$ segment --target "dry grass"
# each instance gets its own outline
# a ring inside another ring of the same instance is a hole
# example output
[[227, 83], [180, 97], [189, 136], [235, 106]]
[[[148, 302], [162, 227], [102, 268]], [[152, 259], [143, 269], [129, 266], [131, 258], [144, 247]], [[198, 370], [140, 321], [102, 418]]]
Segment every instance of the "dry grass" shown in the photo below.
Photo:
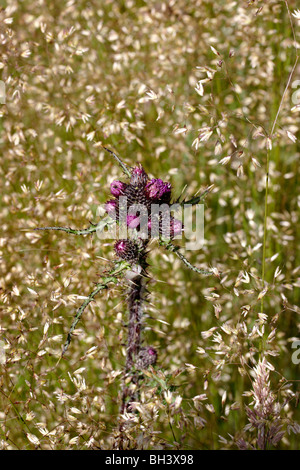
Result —
[[296, 1], [231, 1], [170, 0], [163, 3], [138, 0], [89, 2], [83, 1], [10, 1], [0, 13], [1, 77], [6, 86], [6, 104], [0, 104], [1, 147], [0, 324], [0, 441], [2, 449], [113, 449], [118, 441], [119, 392], [125, 363], [126, 309], [123, 283], [107, 291], [88, 307], [64, 359], [60, 359], [61, 349], [81, 297], [88, 295], [113, 256], [112, 244], [90, 236], [79, 237], [57, 232], [32, 232], [35, 227], [59, 225], [82, 228], [97, 220], [97, 206], [108, 199], [110, 182], [122, 172], [101, 146], [113, 148], [129, 166], [141, 162], [149, 174], [171, 182], [178, 197], [186, 184], [189, 197], [213, 183], [214, 188], [205, 201], [205, 246], [201, 251], [184, 253], [194, 265], [213, 268], [216, 276], [204, 277], [187, 269], [174, 254], [154, 247], [150, 259], [150, 302], [147, 308], [147, 341], [158, 349], [158, 365], [148, 370], [134, 414], [127, 416], [128, 447], [154, 449], [280, 448], [296, 450], [299, 431], [299, 364], [293, 362], [293, 343], [299, 336], [299, 256], [297, 233], [299, 229], [299, 107], [296, 102], [297, 90], [300, 24]]

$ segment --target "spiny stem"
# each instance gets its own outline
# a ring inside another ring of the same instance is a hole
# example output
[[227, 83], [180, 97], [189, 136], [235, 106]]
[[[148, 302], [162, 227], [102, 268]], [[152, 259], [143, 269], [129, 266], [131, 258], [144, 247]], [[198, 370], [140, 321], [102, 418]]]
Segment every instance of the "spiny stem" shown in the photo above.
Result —
[[129, 317], [128, 332], [127, 358], [126, 361], [126, 373], [133, 367], [135, 358], [138, 354], [140, 349], [141, 337], [141, 328], [142, 306], [142, 294], [143, 284], [142, 286], [143, 277], [139, 274], [131, 283], [130, 290], [128, 296]]
[[123, 171], [129, 178], [131, 177], [131, 173], [127, 166], [114, 152], [107, 148], [103, 146], [102, 147], [102, 148], [114, 156], [115, 160], [116, 160], [123, 170]]
[[55, 226], [53, 227], [45, 227], [37, 228], [33, 229], [36, 231], [40, 230], [39, 231], [45, 230], [43, 231], [50, 230], [63, 231], [69, 233], [77, 235], [84, 235], [98, 231], [97, 230], [97, 226], [90, 226], [89, 228], [85, 229], [71, 229], [73, 228]]
[[160, 244], [165, 247], [168, 251], [172, 252], [190, 269], [199, 274], [208, 275], [213, 275], [212, 271], [208, 271], [203, 269], [198, 268], [190, 263], [185, 257], [179, 250], [179, 246], [173, 245], [171, 242], [167, 243], [163, 241], [160, 241]]
[[91, 233], [98, 232], [98, 233], [102, 232], [105, 228], [106, 227], [115, 223], [113, 219], [108, 216], [103, 219], [97, 224], [95, 224], [89, 223], [91, 224], [89, 228], [83, 229], [75, 229], [68, 227], [58, 227], [60, 226], [46, 227], [36, 228], [33, 230], [38, 231], [36, 230], [42, 231], [51, 230], [62, 231], [73, 234], [78, 235], [85, 235]]
[[[147, 242], [145, 242], [138, 261], [135, 267], [140, 268], [134, 270], [138, 273], [134, 278], [129, 281], [129, 290], [127, 296], [127, 301], [129, 316], [128, 323], [126, 359], [125, 372], [123, 379], [122, 394], [120, 413], [122, 415], [130, 406], [131, 402], [136, 400], [136, 398], [139, 393], [139, 389], [138, 385], [140, 372], [137, 369], [137, 360], [141, 350], [142, 338], [142, 324], [143, 306], [145, 290], [147, 259]], [[123, 436], [123, 424], [121, 421], [119, 430]], [[127, 378], [129, 378], [129, 383], [127, 383]]]
[[[141, 348], [142, 313], [142, 304], [143, 300], [142, 296], [143, 288], [143, 275], [138, 275], [135, 279], [131, 281], [127, 299], [129, 313], [127, 345], [125, 373], [123, 380], [122, 395], [120, 413], [122, 415], [130, 405], [131, 402], [135, 400], [135, 397], [138, 393], [138, 389], [134, 391], [132, 390], [132, 386], [138, 382], [138, 375], [135, 369], [136, 360]], [[122, 434], [123, 426], [122, 421], [120, 424], [120, 431]], [[128, 385], [126, 382], [126, 377], [130, 377], [130, 381]]]
[[77, 325], [80, 320], [83, 313], [85, 309], [94, 299], [97, 294], [102, 290], [106, 289], [110, 283], [116, 283], [120, 274], [125, 270], [129, 268], [128, 263], [124, 262], [120, 262], [122, 263], [118, 263], [117, 267], [110, 272], [107, 276], [103, 278], [102, 282], [96, 284], [96, 287], [86, 299], [77, 311], [72, 324], [69, 330], [66, 341], [63, 348], [62, 355], [63, 356], [70, 345], [72, 334]]

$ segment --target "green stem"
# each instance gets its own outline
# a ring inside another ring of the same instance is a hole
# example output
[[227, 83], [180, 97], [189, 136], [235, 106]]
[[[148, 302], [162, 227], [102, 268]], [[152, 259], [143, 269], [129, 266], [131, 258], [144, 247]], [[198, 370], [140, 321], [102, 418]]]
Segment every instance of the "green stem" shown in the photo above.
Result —
[[73, 332], [81, 318], [82, 315], [87, 306], [92, 302], [98, 293], [102, 290], [107, 289], [110, 283], [116, 283], [118, 280], [118, 276], [125, 270], [129, 269], [129, 264], [123, 261], [124, 262], [118, 263], [117, 267], [110, 272], [102, 281], [101, 283], [97, 283], [96, 287], [86, 299], [77, 311], [72, 324], [69, 330], [66, 341], [63, 348], [62, 355], [63, 356], [68, 348], [70, 344]]
[[[288, 3], [286, 0], [285, 3], [288, 13], [293, 36], [294, 38], [296, 53], [296, 58], [293, 66], [289, 74], [287, 82], [279, 104], [271, 129], [270, 135], [270, 139], [274, 138], [274, 133], [277, 123], [283, 104], [286, 95], [299, 60], [299, 56], [297, 43]], [[264, 288], [265, 274], [265, 266], [266, 250], [267, 228], [267, 222], [268, 200], [269, 178], [270, 151], [268, 147], [267, 152], [266, 177], [265, 201], [264, 218], [264, 224], [263, 247], [262, 274], [262, 283]], [[261, 312], [263, 312], [263, 308], [264, 302], [262, 296], [261, 303]]]
[[130, 178], [131, 178], [131, 173], [127, 166], [122, 161], [114, 152], [107, 148], [103, 146], [102, 147], [102, 148], [111, 154], [112, 154], [115, 159], [121, 167], [126, 175]]
[[[265, 277], [265, 265], [266, 253], [267, 231], [267, 224], [268, 208], [268, 204], [269, 182], [269, 173], [270, 155], [270, 151], [271, 150], [267, 149], [267, 153], [266, 174], [266, 182], [265, 195], [264, 216], [264, 224], [263, 245], [263, 249], [262, 270], [262, 282], [263, 286], [262, 286], [264, 289]], [[262, 297], [261, 302], [261, 311], [263, 314], [264, 301], [264, 297]]]
[[97, 226], [93, 226], [92, 224], [92, 226], [86, 229], [74, 229], [66, 227], [46, 227], [36, 228], [34, 229], [35, 231], [40, 230], [38, 231], [47, 230], [51, 230], [62, 231], [73, 234], [78, 235], [84, 235], [98, 231], [97, 230]]
[[99, 232], [103, 231], [105, 227], [115, 223], [113, 219], [108, 216], [107, 216], [97, 224], [93, 224], [91, 223], [90, 227], [89, 227], [85, 229], [73, 229], [69, 227], [61, 227], [57, 226], [51, 227], [46, 227], [36, 228], [33, 230], [37, 231], [54, 230], [58, 231], [62, 231], [73, 234], [78, 235], [84, 235], [96, 232], [98, 231]]
[[185, 201], [180, 202], [180, 203], [182, 206], [190, 204], [193, 205], [199, 204], [200, 201], [213, 189], [213, 185], [211, 185], [202, 192], [199, 196], [195, 196], [190, 199], [191, 200]]
[[208, 271], [203, 269], [198, 268], [190, 263], [185, 257], [179, 250], [179, 246], [174, 245], [170, 242], [168, 243], [161, 240], [160, 243], [163, 246], [169, 251], [173, 253], [190, 269], [199, 274], [208, 275], [212, 275], [212, 271]]

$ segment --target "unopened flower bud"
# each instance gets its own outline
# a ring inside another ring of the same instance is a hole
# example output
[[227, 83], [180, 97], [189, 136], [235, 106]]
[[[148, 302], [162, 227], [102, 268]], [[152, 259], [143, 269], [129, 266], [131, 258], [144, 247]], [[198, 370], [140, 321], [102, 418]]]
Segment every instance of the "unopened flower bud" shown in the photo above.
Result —
[[145, 186], [148, 180], [148, 176], [147, 174], [141, 165], [140, 165], [133, 168], [131, 174], [131, 182], [130, 180], [131, 185], [136, 186]]
[[145, 347], [141, 348], [136, 361], [136, 368], [140, 370], [145, 369], [150, 365], [154, 365], [156, 363], [157, 357], [157, 351], [151, 346], [147, 346], [149, 347]]

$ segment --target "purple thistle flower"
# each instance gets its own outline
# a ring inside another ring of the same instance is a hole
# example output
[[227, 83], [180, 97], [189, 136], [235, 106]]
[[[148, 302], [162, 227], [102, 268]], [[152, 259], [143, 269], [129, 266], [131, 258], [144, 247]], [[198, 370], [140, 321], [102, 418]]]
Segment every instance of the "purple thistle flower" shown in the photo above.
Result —
[[138, 245], [133, 241], [125, 239], [126, 240], [119, 240], [115, 243], [114, 248], [116, 253], [119, 257], [128, 261], [133, 261], [138, 259], [139, 254]]
[[145, 190], [146, 195], [150, 198], [153, 199], [159, 199], [164, 195], [171, 192], [171, 184], [169, 183], [164, 182], [160, 179], [152, 179], [151, 181], [147, 183]]
[[114, 247], [116, 252], [119, 256], [126, 252], [127, 240], [120, 240], [116, 242]]
[[153, 347], [149, 347], [148, 350], [148, 355], [153, 356], [157, 356], [157, 352]]
[[110, 184], [111, 193], [113, 196], [118, 197], [123, 194], [127, 186], [127, 184], [121, 181], [115, 180]]
[[136, 361], [136, 368], [140, 370], [146, 369], [149, 365], [153, 365], [156, 363], [157, 357], [157, 351], [151, 346], [147, 346], [149, 347], [145, 347], [141, 348]]

